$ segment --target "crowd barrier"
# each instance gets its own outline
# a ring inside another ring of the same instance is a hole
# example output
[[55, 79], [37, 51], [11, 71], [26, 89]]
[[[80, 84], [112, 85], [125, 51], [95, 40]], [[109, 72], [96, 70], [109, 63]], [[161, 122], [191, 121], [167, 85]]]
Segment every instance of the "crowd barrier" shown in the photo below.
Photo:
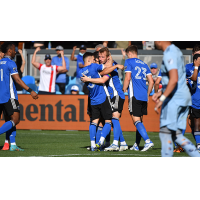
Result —
[[[39, 99], [33, 100], [30, 95], [25, 95], [22, 94], [18, 95], [20, 106], [20, 116], [21, 122], [17, 125], [17, 129], [28, 129], [51, 130], [89, 130], [89, 124], [90, 120], [87, 114], [87, 107], [88, 99], [87, 95], [39, 95]], [[148, 115], [144, 117], [143, 121], [145, 127], [148, 132], [159, 132], [159, 115], [155, 113], [154, 109], [155, 105], [150, 96], [148, 106]], [[128, 96], [126, 96], [124, 106], [120, 120], [122, 131], [135, 131], [136, 129], [133, 123], [128, 110]], [[1, 127], [4, 122], [3, 116], [1, 116], [0, 125]], [[190, 132], [190, 128], [188, 124], [187, 126], [186, 132]]]

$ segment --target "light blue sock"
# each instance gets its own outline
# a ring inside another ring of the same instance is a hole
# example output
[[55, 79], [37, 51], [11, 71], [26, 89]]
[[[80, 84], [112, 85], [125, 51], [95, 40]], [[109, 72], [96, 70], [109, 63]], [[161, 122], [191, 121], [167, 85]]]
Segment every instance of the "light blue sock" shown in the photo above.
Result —
[[113, 128], [114, 140], [115, 140], [119, 141], [120, 133], [121, 131], [122, 133], [121, 127], [119, 121], [119, 119], [117, 118], [112, 118]]
[[200, 155], [198, 151], [191, 141], [181, 134], [180, 134], [176, 136], [176, 138], [175, 142], [181, 146], [186, 152], [189, 156], [194, 157], [200, 157]]
[[[106, 137], [109, 133], [111, 129], [111, 123], [107, 123], [109, 122], [105, 123], [104, 127], [103, 127], [101, 136], [105, 138], [106, 138]], [[107, 141], [106, 140], [106, 142], [107, 142]]]
[[91, 123], [89, 129], [90, 137], [90, 141], [95, 141], [95, 139], [97, 124], [92, 122]]
[[167, 133], [169, 134], [165, 133], [159, 133], [159, 135], [161, 143], [161, 156], [164, 157], [172, 157], [173, 155], [173, 145], [172, 138], [171, 134]]
[[144, 126], [142, 122], [141, 124], [141, 121], [136, 121], [134, 124], [136, 127], [138, 131], [144, 140], [145, 142], [148, 138], [149, 139], [148, 135]]
[[139, 145], [141, 140], [141, 136], [139, 132], [138, 131], [137, 129], [136, 132], [136, 143], [139, 148]]
[[1, 126], [0, 131], [0, 135], [6, 132], [12, 128], [14, 124], [14, 122], [8, 121], [6, 122]]
[[10, 130], [12, 131], [10, 137], [9, 136], [10, 140], [10, 143], [15, 143], [16, 131], [16, 127], [14, 127]]
[[97, 128], [96, 137], [96, 143], [98, 143], [100, 139], [102, 130], [104, 128], [102, 126], [98, 126]]

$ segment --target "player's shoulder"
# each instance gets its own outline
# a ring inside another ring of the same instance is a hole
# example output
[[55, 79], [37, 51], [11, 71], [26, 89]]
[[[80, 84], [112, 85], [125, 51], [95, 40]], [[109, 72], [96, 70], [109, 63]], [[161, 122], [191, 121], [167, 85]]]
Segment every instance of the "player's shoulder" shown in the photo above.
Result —
[[184, 66], [187, 68], [192, 68], [193, 67], [193, 63], [189, 63]]

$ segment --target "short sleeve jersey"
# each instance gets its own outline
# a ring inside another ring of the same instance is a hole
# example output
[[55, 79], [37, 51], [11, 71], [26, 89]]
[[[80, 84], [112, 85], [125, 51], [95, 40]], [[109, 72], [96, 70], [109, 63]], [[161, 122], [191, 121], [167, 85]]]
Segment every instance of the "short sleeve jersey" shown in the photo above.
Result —
[[147, 75], [151, 75], [151, 72], [147, 64], [145, 63], [141, 60], [137, 58], [131, 58], [126, 60], [124, 65], [125, 67], [125, 73], [130, 72], [131, 74], [131, 79], [129, 84], [128, 93], [129, 98], [131, 98], [134, 96], [137, 100], [144, 101], [148, 101], [147, 93], [146, 78]]
[[190, 64], [186, 64], [185, 69], [186, 67], [186, 77], [188, 80], [188, 84], [192, 97], [192, 106], [190, 106], [196, 109], [200, 109], [200, 69], [198, 69], [197, 81], [193, 81], [190, 79], [192, 76], [194, 72], [194, 67], [193, 63], [188, 63]]
[[13, 81], [12, 75], [17, 74], [18, 74], [17, 67], [16, 63], [9, 58], [10, 57], [4, 57], [4, 58], [0, 60], [0, 92], [1, 90], [0, 98], [0, 104], [8, 102], [10, 98], [12, 98], [18, 100], [17, 92], [14, 80]]
[[[122, 90], [122, 86], [121, 86], [119, 78], [117, 69], [113, 70], [110, 74], [111, 75], [109, 80], [106, 83], [106, 85], [108, 89], [108, 91], [110, 95], [111, 99], [115, 96], [119, 96], [123, 99], [125, 99], [125, 96], [123, 91]], [[117, 64], [115, 61], [113, 64], [113, 66]]]
[[[107, 89], [105, 85], [106, 84], [96, 84], [87, 82], [85, 83], [89, 91], [89, 97], [91, 101], [91, 105], [97, 105], [101, 104], [105, 101], [107, 96], [109, 96], [108, 90]], [[92, 78], [99, 78], [101, 77], [99, 73], [97, 73], [103, 70], [103, 65], [95, 64], [97, 63], [92, 63], [92, 64], [81, 69], [80, 68], [79, 75], [81, 78], [82, 74], [84, 74], [89, 77]]]
[[52, 65], [48, 67], [44, 64], [40, 64], [40, 65], [38, 69], [40, 70], [40, 76], [39, 91], [51, 92], [55, 92], [55, 88], [56, 74], [58, 67], [57, 65]]
[[178, 73], [178, 82], [175, 88], [169, 96], [168, 99], [173, 98], [173, 99], [177, 105], [184, 106], [192, 105], [191, 104], [191, 96], [188, 88], [186, 82], [186, 72], [185, 68], [183, 55], [179, 48], [172, 44], [173, 45], [168, 46], [164, 52], [163, 59], [161, 67], [162, 80], [162, 84], [163, 92], [165, 91], [169, 81], [169, 71], [173, 69], [177, 69]]
[[79, 64], [83, 64], [84, 66], [83, 56], [79, 54], [76, 56], [77, 60], [77, 65], [76, 74], [76, 78], [80, 78], [82, 76], [79, 76], [79, 73], [80, 69], [83, 69], [79, 67]]
[[[59, 73], [56, 77], [56, 83], [66, 83], [66, 73]], [[60, 58], [57, 56], [56, 56], [52, 58], [51, 65], [63, 66], [62, 65], [62, 58]], [[69, 72], [69, 63], [70, 63], [68, 58], [66, 57], [64, 57], [66, 64], [66, 68]]]

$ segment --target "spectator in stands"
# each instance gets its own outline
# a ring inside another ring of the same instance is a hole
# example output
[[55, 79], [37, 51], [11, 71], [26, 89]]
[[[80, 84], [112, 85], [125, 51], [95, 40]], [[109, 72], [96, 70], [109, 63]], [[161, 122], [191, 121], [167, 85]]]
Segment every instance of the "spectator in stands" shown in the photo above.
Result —
[[162, 76], [161, 77], [161, 72], [162, 71], [158, 70], [157, 64], [156, 63], [152, 63], [150, 66], [151, 71], [153, 80], [154, 80], [154, 91], [155, 93], [158, 92], [159, 89], [162, 88], [161, 82]]
[[[21, 67], [17, 66], [19, 76], [22, 80], [22, 75], [24, 71], [24, 68], [26, 63], [21, 49], [18, 49], [18, 51], [21, 56], [22, 61], [22, 65], [20, 66]], [[21, 86], [16, 83], [16, 87], [18, 95], [19, 94], [21, 94], [23, 89]]]
[[84, 45], [81, 45], [79, 49], [79, 54], [75, 56], [75, 51], [77, 47], [78, 46], [74, 46], [73, 49], [71, 56], [70, 60], [71, 59], [73, 61], [77, 61], [76, 77], [76, 84], [79, 84], [81, 87], [81, 91], [82, 89], [84, 84], [80, 79], [79, 73], [78, 73], [80, 69], [84, 67], [84, 65], [83, 56], [87, 49], [88, 48]]
[[115, 41], [116, 45], [116, 48], [121, 48], [125, 49], [129, 46], [131, 45], [131, 41]]
[[44, 60], [45, 64], [43, 64], [36, 62], [36, 54], [39, 50], [40, 52], [40, 47], [37, 47], [33, 55], [32, 60], [32, 65], [36, 68], [40, 70], [40, 77], [39, 90], [38, 94], [55, 94], [55, 90], [56, 74], [59, 73], [64, 73], [62, 72], [66, 71], [66, 63], [64, 57], [64, 53], [63, 51], [59, 52], [61, 53], [62, 61], [62, 66], [52, 65], [51, 64], [51, 56], [48, 54], [45, 55], [45, 59]]
[[[56, 77], [56, 83], [59, 87], [60, 92], [63, 94], [65, 93], [66, 79], [66, 72], [70, 71], [69, 70], [69, 60], [65, 55], [64, 57], [66, 64], [66, 69], [62, 71], [64, 72], [62, 73], [58, 73]], [[62, 46], [57, 46], [56, 49], [57, 56], [53, 57], [51, 63], [51, 65], [63, 66], [62, 65], [61, 51], [62, 51], [64, 55], [64, 50]]]
[[79, 87], [75, 85], [74, 84], [71, 88], [71, 94], [72, 94], [75, 95], [73, 94], [78, 95], [79, 93]]
[[106, 47], [102, 44], [98, 44], [97, 46], [96, 44], [95, 51], [99, 51], [100, 49]]

